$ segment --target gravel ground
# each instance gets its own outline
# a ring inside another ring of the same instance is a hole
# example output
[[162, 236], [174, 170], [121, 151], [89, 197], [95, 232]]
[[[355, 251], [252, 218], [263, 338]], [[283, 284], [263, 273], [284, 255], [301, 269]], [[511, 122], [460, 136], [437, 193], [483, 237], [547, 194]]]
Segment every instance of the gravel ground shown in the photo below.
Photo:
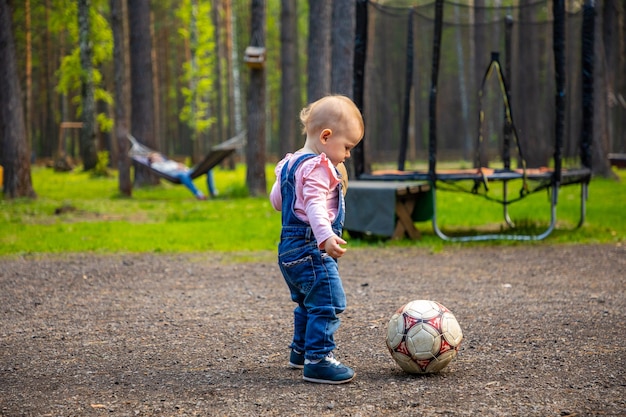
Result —
[[[0, 416], [377, 416], [381, 415], [458, 416], [626, 416], [626, 248], [619, 245], [556, 246], [528, 244], [502, 247], [449, 247], [438, 253], [408, 248], [351, 249], [339, 263], [349, 301], [337, 338], [337, 356], [358, 372], [354, 382], [336, 387], [302, 382], [301, 372], [287, 368], [293, 306], [272, 253], [171, 255], [69, 255], [0, 258]], [[458, 356], [443, 372], [426, 376], [407, 375], [393, 362], [384, 344], [387, 321], [396, 309], [412, 299], [435, 299], [453, 311], [466, 335]]]

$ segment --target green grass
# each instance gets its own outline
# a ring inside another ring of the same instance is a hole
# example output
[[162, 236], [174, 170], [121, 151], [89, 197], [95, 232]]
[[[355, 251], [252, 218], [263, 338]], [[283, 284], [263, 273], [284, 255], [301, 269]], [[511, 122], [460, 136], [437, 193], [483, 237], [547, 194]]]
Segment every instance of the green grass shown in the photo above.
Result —
[[[267, 198], [246, 198], [245, 167], [240, 166], [234, 171], [215, 169], [215, 177], [220, 193], [219, 198], [203, 202], [196, 200], [184, 187], [172, 185], [164, 181], [158, 186], [134, 190], [132, 199], [119, 197], [117, 177], [93, 178], [84, 172], [57, 173], [48, 168], [32, 167], [33, 185], [38, 195], [37, 199], [0, 200], [0, 255], [39, 253], [83, 252], [113, 253], [118, 252], [163, 252], [168, 253], [214, 251], [244, 252], [249, 251], [275, 250], [280, 231], [280, 213], [274, 211]], [[626, 172], [618, 171], [621, 181], [594, 179], [590, 185], [586, 223], [578, 229], [580, 186], [562, 187], [559, 197], [557, 228], [543, 243], [597, 243], [624, 242], [626, 238], [626, 215], [624, 209], [626, 198]], [[438, 192], [438, 214], [440, 227], [453, 231], [460, 227], [475, 231], [487, 225], [497, 230], [502, 222], [502, 209], [500, 205], [466, 193]], [[527, 229], [544, 230], [549, 221], [549, 196], [541, 191], [514, 205], [510, 209], [513, 220]], [[437, 250], [449, 244], [434, 235], [430, 222], [416, 224], [424, 236], [421, 241], [349, 240], [350, 247], [387, 245], [428, 247]], [[273, 167], [267, 166], [268, 189], [274, 181]], [[200, 178], [196, 184], [202, 189], [207, 189]], [[517, 244], [499, 241], [486, 244]]]

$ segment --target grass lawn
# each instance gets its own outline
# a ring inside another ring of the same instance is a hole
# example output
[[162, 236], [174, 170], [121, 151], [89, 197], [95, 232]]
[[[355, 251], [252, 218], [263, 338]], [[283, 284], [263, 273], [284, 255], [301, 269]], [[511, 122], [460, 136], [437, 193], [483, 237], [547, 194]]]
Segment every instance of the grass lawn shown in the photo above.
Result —
[[[134, 190], [132, 198], [123, 198], [119, 196], [116, 172], [105, 178], [94, 178], [83, 172], [58, 173], [48, 168], [34, 166], [32, 172], [34, 188], [38, 195], [37, 199], [0, 200], [0, 255], [54, 252], [157, 252], [246, 251], [275, 250], [280, 231], [280, 213], [274, 211], [266, 197], [254, 198], [247, 197], [244, 165], [233, 171], [217, 169], [213, 171], [220, 196], [209, 201], [197, 201], [186, 188], [162, 181], [161, 185]], [[626, 198], [626, 171], [617, 171], [620, 181], [597, 178], [590, 184], [586, 221], [582, 228], [575, 229], [580, 213], [580, 185], [561, 187], [557, 209], [558, 227], [543, 243], [597, 243], [624, 242], [626, 238], [626, 213], [623, 208]], [[440, 227], [451, 230], [456, 228], [479, 229], [486, 225], [498, 229], [502, 221], [502, 205], [466, 193], [438, 192], [438, 215]], [[510, 212], [514, 222], [530, 229], [544, 230], [549, 222], [549, 196], [547, 192], [539, 192], [511, 206]], [[433, 233], [430, 221], [416, 224], [424, 237], [419, 241], [392, 241], [371, 239], [363, 240], [349, 239], [349, 246], [379, 245], [424, 246], [437, 250], [446, 245], [459, 245], [444, 242]], [[274, 179], [273, 166], [267, 166], [268, 190]], [[207, 190], [202, 177], [196, 181], [200, 189]], [[486, 244], [521, 244], [499, 241]]]

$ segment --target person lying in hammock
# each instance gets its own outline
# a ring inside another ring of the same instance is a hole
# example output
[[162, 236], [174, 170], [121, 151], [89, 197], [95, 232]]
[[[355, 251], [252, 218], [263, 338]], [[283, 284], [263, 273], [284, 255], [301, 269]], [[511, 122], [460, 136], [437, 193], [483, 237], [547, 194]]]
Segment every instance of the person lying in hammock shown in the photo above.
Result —
[[[173, 160], [168, 159], [158, 152], [152, 152], [147, 156], [148, 162], [153, 169], [167, 174], [177, 178], [191, 191], [198, 200], [206, 200], [207, 198], [194, 184], [189, 175], [189, 168], [183, 164]], [[206, 174], [210, 176], [210, 172]]]

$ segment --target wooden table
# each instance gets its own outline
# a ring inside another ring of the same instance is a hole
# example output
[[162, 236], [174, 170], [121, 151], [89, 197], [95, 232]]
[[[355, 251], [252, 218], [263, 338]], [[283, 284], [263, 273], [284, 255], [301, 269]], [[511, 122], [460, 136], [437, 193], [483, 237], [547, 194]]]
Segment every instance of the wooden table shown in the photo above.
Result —
[[420, 239], [420, 232], [415, 227], [414, 222], [428, 220], [432, 217], [432, 203], [429, 183], [421, 181], [366, 181], [356, 180], [350, 182], [346, 197], [346, 216], [344, 229], [355, 234], [362, 233], [400, 239], [406, 236], [412, 239]]

